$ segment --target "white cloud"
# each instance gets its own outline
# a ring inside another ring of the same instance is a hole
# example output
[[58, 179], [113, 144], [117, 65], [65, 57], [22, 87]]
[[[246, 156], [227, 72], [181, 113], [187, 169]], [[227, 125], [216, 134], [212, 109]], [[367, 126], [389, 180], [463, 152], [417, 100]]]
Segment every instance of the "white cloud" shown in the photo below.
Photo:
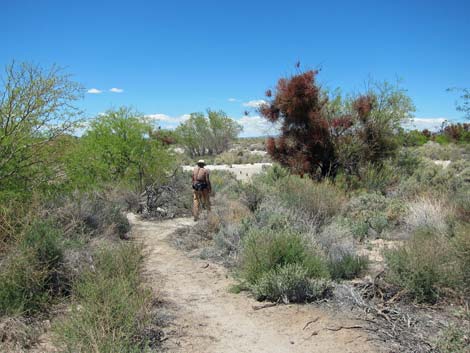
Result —
[[148, 122], [153, 122], [164, 123], [161, 125], [165, 125], [165, 127], [174, 127], [180, 123], [183, 122], [189, 118], [191, 116], [188, 114], [184, 114], [180, 116], [175, 117], [171, 117], [171, 116], [164, 114], [158, 113], [156, 114], [152, 114], [146, 115], [144, 116], [144, 120]]
[[262, 105], [266, 104], [267, 103], [266, 101], [261, 99], [262, 100], [252, 100], [248, 102], [243, 103], [243, 106], [248, 107], [254, 108], [258, 108]]
[[275, 124], [270, 123], [265, 119], [259, 116], [244, 116], [235, 120], [243, 126], [243, 130], [241, 134], [242, 137], [253, 137], [269, 135], [276, 135], [279, 131], [279, 127]]
[[88, 89], [87, 93], [92, 94], [101, 94], [102, 92], [101, 90], [94, 88], [90, 88], [92, 89]]
[[238, 102], [239, 100], [235, 98], [229, 98], [228, 101], [231, 102]]
[[403, 126], [408, 129], [416, 129], [420, 130], [427, 129], [432, 131], [436, 131], [440, 128], [442, 123], [449, 119], [442, 117], [439, 117], [435, 118], [416, 118], [412, 119], [409, 123], [405, 123]]
[[124, 92], [124, 90], [120, 88], [112, 88], [108, 91], [115, 93], [120, 93]]

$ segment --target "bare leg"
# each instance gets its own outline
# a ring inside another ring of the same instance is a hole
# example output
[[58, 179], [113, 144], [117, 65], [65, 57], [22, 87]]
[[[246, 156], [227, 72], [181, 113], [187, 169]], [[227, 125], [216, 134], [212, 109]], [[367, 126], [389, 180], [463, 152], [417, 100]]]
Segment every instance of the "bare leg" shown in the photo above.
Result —
[[193, 205], [192, 212], [194, 220], [195, 221], [197, 221], [198, 220], [199, 212], [200, 196], [198, 194], [199, 192], [195, 190], [194, 192], [193, 190]]

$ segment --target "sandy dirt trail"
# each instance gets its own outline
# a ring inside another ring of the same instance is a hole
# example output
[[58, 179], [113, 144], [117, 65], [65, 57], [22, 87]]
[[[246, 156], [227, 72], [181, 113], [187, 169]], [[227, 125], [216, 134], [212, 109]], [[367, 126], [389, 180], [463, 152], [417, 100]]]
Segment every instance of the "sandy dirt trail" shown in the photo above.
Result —
[[204, 260], [192, 258], [171, 245], [168, 238], [177, 228], [193, 224], [192, 219], [177, 219], [158, 222], [144, 221], [130, 213], [129, 219], [133, 226], [134, 238], [145, 243], [147, 254], [145, 275], [155, 292], [165, 304], [165, 311], [169, 311], [170, 323], [165, 329], [166, 337], [165, 346], [169, 352], [221, 353], [230, 352], [244, 353], [309, 352], [362, 352], [379, 352], [368, 339], [368, 333], [360, 329], [344, 329], [333, 331], [327, 329], [361, 324], [340, 313], [334, 314], [314, 305], [283, 305], [257, 310], [252, 308], [261, 304], [245, 294], [232, 294], [227, 291], [234, 282], [224, 267]]

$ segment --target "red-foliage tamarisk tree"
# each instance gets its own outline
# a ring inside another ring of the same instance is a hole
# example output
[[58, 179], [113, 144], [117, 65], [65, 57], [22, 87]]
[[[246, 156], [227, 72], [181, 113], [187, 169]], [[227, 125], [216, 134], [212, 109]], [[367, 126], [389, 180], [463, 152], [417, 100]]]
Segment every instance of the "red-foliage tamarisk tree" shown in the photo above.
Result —
[[319, 179], [335, 176], [340, 167], [348, 174], [358, 174], [361, 163], [372, 163], [379, 167], [384, 159], [391, 157], [398, 148], [393, 134], [404, 120], [409, 119], [414, 108], [412, 102], [403, 90], [386, 82], [380, 83], [372, 83], [372, 87], [366, 94], [360, 95], [338, 110], [331, 109], [327, 94], [323, 92], [316, 82], [317, 71], [310, 70], [279, 80], [274, 93], [270, 90], [266, 91], [267, 102], [259, 108], [260, 114], [271, 122], [279, 124], [281, 132], [277, 138], [272, 137], [267, 140], [267, 150], [273, 159], [297, 174], [306, 174]]
[[267, 150], [274, 160], [287, 167], [296, 173], [315, 175], [320, 171], [320, 176], [324, 177], [335, 173], [337, 166], [335, 162], [336, 158], [329, 124], [324, 113], [324, 107], [327, 102], [326, 98], [321, 96], [321, 91], [314, 80], [318, 72], [312, 70], [294, 76], [288, 79], [284, 78], [279, 80], [274, 98], [271, 91], [265, 92], [268, 98], [272, 97], [269, 102], [260, 107], [260, 114], [271, 122], [280, 124], [281, 135], [277, 138], [269, 138], [267, 142]]

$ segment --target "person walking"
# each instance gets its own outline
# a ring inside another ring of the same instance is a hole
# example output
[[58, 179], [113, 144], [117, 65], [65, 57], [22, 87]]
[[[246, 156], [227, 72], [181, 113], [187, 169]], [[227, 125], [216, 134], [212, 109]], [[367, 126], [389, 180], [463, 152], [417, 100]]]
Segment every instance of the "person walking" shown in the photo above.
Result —
[[192, 173], [193, 200], [193, 207], [192, 211], [194, 219], [194, 221], [197, 221], [199, 217], [199, 210], [202, 203], [209, 212], [211, 211], [210, 195], [212, 191], [211, 186], [209, 175], [209, 170], [205, 166], [205, 161], [201, 159], [197, 163], [197, 165], [194, 169]]

